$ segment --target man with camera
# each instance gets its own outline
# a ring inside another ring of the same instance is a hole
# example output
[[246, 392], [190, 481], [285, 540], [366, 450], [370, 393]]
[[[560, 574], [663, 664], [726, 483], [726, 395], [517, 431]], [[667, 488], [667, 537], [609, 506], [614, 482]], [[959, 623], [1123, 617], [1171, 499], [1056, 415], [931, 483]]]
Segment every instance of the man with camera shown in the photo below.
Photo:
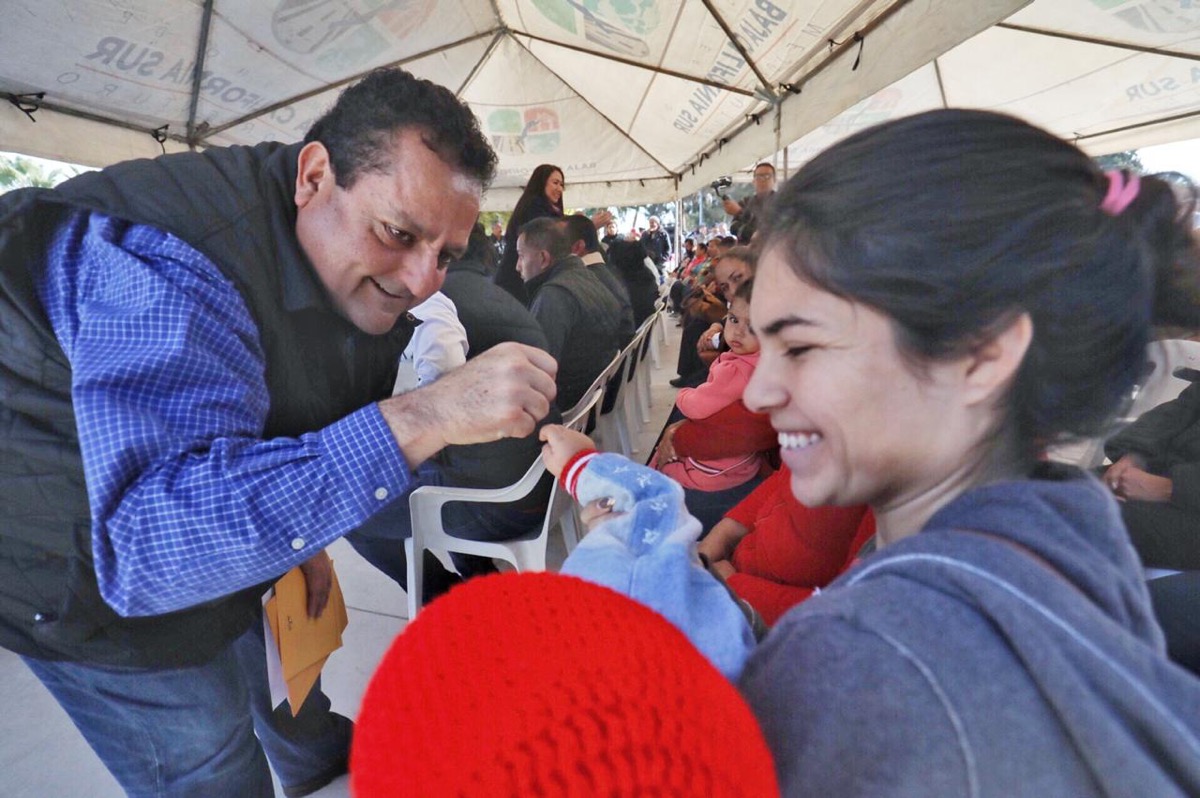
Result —
[[[734, 218], [729, 226], [731, 231], [742, 244], [749, 243], [766, 206], [775, 192], [775, 168], [770, 162], [761, 162], [755, 166], [753, 173], [755, 194], [740, 203], [723, 194], [723, 209]], [[722, 181], [716, 181], [714, 188]]]

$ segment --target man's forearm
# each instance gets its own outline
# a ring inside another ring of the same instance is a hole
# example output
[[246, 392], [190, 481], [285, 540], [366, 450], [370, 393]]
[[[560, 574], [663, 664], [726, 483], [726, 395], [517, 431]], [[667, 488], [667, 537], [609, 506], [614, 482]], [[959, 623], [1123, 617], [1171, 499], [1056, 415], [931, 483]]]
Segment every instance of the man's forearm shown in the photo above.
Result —
[[413, 468], [427, 460], [447, 445], [441, 434], [444, 425], [438, 416], [438, 408], [431, 402], [423, 401], [423, 392], [412, 392], [384, 400], [379, 403], [379, 409], [406, 461]]

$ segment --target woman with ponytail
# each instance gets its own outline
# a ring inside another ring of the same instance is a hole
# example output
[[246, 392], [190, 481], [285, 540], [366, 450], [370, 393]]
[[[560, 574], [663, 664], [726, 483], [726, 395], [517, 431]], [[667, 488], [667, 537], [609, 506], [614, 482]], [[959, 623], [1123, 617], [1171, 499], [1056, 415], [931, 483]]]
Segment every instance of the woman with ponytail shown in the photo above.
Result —
[[1180, 204], [1167, 181], [1123, 172], [1103, 173], [1079, 150], [1015, 118], [984, 112], [950, 110], [899, 119], [857, 134], [816, 157], [782, 188], [764, 228], [752, 309], [762, 355], [743, 397], [748, 408], [771, 415], [796, 498], [808, 506], [869, 504], [877, 520], [875, 551], [824, 591], [785, 615], [751, 656], [739, 683], [767, 733], [785, 795], [1036, 796], [1200, 796], [1200, 681], [1169, 661], [1115, 497], [1094, 476], [1043, 460], [1047, 445], [1102, 433], [1138, 376], [1152, 323], [1200, 324], [1196, 301], [1197, 255], [1190, 233], [1192, 202]]

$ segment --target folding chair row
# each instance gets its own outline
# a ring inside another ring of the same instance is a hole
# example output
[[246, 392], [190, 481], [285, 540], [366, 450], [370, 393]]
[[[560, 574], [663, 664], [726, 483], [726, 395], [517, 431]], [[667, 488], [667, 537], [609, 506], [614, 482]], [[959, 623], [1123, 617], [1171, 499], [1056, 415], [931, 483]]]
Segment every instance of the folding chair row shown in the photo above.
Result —
[[637, 418], [641, 425], [648, 423], [651, 398], [649, 374], [649, 363], [646, 358], [653, 329], [660, 311], [644, 320], [631, 340], [610, 365], [612, 371], [606, 384], [607, 393], [595, 425], [599, 444], [602, 449], [619, 451], [627, 457], [636, 451], [630, 418]]

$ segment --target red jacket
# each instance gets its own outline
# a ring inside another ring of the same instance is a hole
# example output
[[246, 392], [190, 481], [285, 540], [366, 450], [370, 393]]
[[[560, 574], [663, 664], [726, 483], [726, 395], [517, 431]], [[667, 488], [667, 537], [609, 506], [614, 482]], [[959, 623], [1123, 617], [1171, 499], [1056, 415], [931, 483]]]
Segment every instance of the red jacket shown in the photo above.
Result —
[[768, 625], [774, 624], [788, 609], [811, 596], [816, 588], [824, 587], [853, 563], [859, 548], [875, 534], [874, 516], [865, 506], [808, 508], [795, 499], [790, 490], [790, 472], [785, 466], [768, 478], [726, 515], [751, 530], [735, 547], [731, 562], [737, 572], [726, 580], [732, 590], [758, 610]]
[[692, 457], [699, 460], [713, 459], [751, 451], [771, 451], [778, 447], [777, 433], [771, 426], [769, 418], [766, 414], [751, 413], [740, 400], [706, 418], [704, 425], [685, 420], [676, 431], [672, 442], [676, 453], [679, 457]]

